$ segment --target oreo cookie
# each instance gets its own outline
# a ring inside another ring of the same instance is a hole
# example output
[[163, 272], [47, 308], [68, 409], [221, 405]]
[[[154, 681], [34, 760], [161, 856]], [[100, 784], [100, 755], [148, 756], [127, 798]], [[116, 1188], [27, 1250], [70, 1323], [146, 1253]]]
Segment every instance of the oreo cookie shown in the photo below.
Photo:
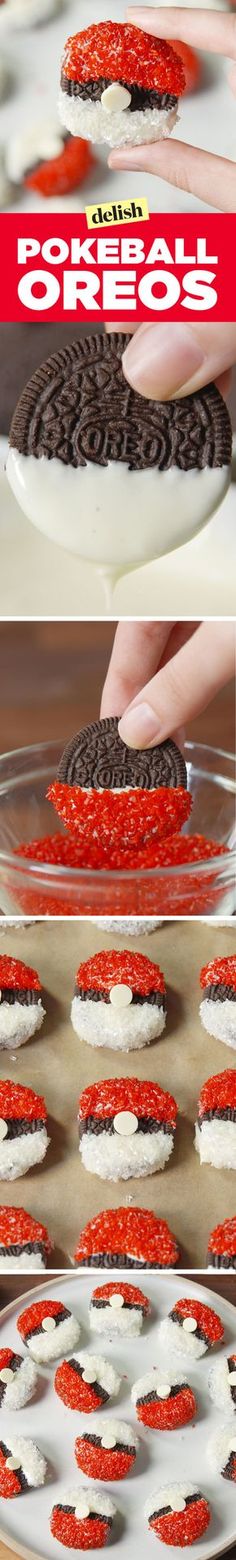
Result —
[[118, 717], [108, 717], [102, 720], [94, 722], [80, 732], [67, 744], [58, 767], [58, 780], [71, 786], [78, 786], [84, 789], [106, 790], [137, 789], [153, 790], [162, 787], [187, 787], [187, 775], [185, 761], [175, 742], [169, 739], [158, 746], [142, 750], [128, 748], [119, 736]]

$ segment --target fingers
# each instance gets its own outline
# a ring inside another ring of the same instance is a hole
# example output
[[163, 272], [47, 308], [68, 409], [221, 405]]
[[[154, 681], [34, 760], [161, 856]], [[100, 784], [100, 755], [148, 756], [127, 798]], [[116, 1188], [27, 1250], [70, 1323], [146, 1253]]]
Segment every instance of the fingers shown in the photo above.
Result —
[[178, 727], [183, 725], [204, 709], [218, 691], [233, 674], [235, 662], [235, 631], [233, 623], [220, 622], [216, 623], [202, 622], [189, 640], [147, 684], [143, 686], [138, 696], [125, 712], [119, 724], [119, 730], [122, 740], [130, 747], [148, 747], [167, 739]]
[[218, 379], [236, 360], [236, 324], [214, 323], [154, 323], [144, 324], [136, 331], [123, 354], [123, 369], [125, 376], [134, 390], [147, 398], [165, 400], [179, 398], [195, 391], [211, 381]]
[[152, 677], [156, 671], [169, 639], [172, 627], [172, 622], [167, 621], [151, 622], [119, 622], [116, 632], [111, 659], [103, 692], [101, 707], [101, 713], [102, 717], [113, 714], [119, 716], [134, 697], [138, 694], [143, 682]]
[[157, 37], [171, 40], [175, 38], [185, 42], [198, 49], [202, 49], [234, 59], [236, 55], [236, 16], [223, 12], [204, 10], [194, 10], [176, 7], [155, 7], [135, 6], [127, 8], [127, 17], [129, 22]]
[[225, 212], [235, 211], [236, 197], [236, 165], [230, 160], [206, 153], [200, 149], [166, 138], [157, 142], [140, 146], [127, 146], [114, 150], [110, 153], [108, 161], [111, 168], [128, 169], [135, 171], [146, 171], [162, 178], [172, 185], [193, 195]]

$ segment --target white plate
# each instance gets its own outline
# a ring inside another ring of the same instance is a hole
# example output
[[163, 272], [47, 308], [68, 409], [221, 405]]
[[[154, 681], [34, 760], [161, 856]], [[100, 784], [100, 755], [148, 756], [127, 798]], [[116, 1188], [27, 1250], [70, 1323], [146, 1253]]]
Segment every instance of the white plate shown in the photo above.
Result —
[[[8, 34], [4, 32], [3, 49], [13, 80], [12, 94], [0, 105], [0, 142], [6, 144], [9, 136], [30, 126], [30, 122], [50, 118], [57, 109], [60, 58], [67, 36], [89, 25], [93, 21], [125, 19], [125, 0], [66, 0], [62, 13], [50, 23], [41, 28]], [[99, 166], [91, 180], [75, 193], [61, 200], [45, 201], [37, 195], [19, 191], [18, 204], [8, 209], [24, 211], [83, 210], [86, 198], [93, 202], [111, 199], [146, 196], [151, 211], [189, 212], [214, 209], [190, 194], [173, 188], [164, 181], [147, 174], [125, 172], [109, 173], [107, 166], [107, 149], [99, 146], [98, 151]], [[200, 146], [216, 154], [236, 159], [235, 101], [227, 84], [227, 63], [216, 56], [206, 62], [205, 80], [200, 91], [181, 100], [180, 122], [175, 131], [175, 137]]]
[[[196, 1390], [199, 1406], [199, 1416], [195, 1425], [172, 1433], [156, 1433], [137, 1425], [130, 1400], [130, 1389], [135, 1380], [163, 1358], [159, 1337], [159, 1321], [181, 1295], [188, 1295], [211, 1304], [221, 1316], [225, 1329], [224, 1353], [236, 1346], [236, 1320], [234, 1307], [202, 1286], [179, 1275], [140, 1274], [138, 1282], [151, 1300], [153, 1308], [151, 1318], [139, 1339], [108, 1342], [104, 1337], [90, 1333], [88, 1322], [88, 1306], [93, 1287], [108, 1276], [97, 1271], [96, 1275], [78, 1273], [51, 1280], [23, 1296], [3, 1311], [0, 1332], [0, 1345], [21, 1349], [16, 1323], [20, 1312], [33, 1301], [53, 1295], [74, 1311], [82, 1324], [80, 1346], [95, 1349], [112, 1360], [119, 1373], [125, 1377], [119, 1397], [105, 1412], [107, 1420], [115, 1415], [136, 1424], [142, 1445], [131, 1478], [108, 1487], [122, 1518], [122, 1536], [114, 1540], [116, 1560], [142, 1560], [143, 1553], [158, 1560], [173, 1553], [148, 1533], [143, 1514], [144, 1503], [156, 1486], [185, 1479], [196, 1484], [208, 1496], [212, 1509], [212, 1520], [206, 1537], [190, 1551], [196, 1560], [214, 1560], [236, 1541], [235, 1487], [221, 1477], [215, 1478], [206, 1461], [206, 1445], [210, 1431], [221, 1422], [209, 1397], [208, 1382], [211, 1355], [206, 1355], [197, 1364], [184, 1365], [184, 1373]], [[62, 1493], [72, 1482], [91, 1484], [77, 1469], [73, 1450], [76, 1435], [93, 1424], [93, 1416], [80, 1415], [67, 1409], [53, 1391], [55, 1367], [55, 1361], [50, 1369], [42, 1368], [38, 1399], [17, 1414], [17, 1433], [32, 1436], [51, 1464], [50, 1480], [43, 1488], [11, 1501], [2, 1501], [0, 1539], [28, 1559], [55, 1560], [67, 1552], [50, 1535], [49, 1519], [53, 1504], [62, 1498]], [[13, 1415], [1, 1410], [2, 1435], [6, 1438], [13, 1426]], [[122, 1276], [137, 1284], [137, 1277], [126, 1272]], [[179, 1557], [182, 1552], [179, 1548], [175, 1552]], [[16, 1434], [16, 1415], [13, 1428]]]

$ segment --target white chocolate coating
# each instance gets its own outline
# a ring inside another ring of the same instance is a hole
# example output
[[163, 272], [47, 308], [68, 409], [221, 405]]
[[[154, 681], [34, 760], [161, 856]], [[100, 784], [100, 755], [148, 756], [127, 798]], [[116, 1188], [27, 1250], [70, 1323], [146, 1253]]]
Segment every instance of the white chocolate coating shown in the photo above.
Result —
[[180, 1512], [185, 1510], [186, 1500], [188, 1496], [194, 1496], [197, 1492], [195, 1487], [191, 1484], [179, 1484], [167, 1485], [150, 1495], [145, 1505], [144, 1512], [148, 1520], [153, 1516], [154, 1511], [161, 1511], [166, 1505], [170, 1506], [172, 1511]]
[[236, 1364], [234, 1371], [229, 1371], [228, 1358], [220, 1357], [213, 1362], [209, 1376], [209, 1388], [210, 1396], [217, 1410], [225, 1412], [226, 1418], [236, 1419], [236, 1405], [233, 1400], [231, 1388], [236, 1385]]
[[106, 468], [90, 462], [84, 467], [73, 468], [65, 465], [57, 458], [26, 456], [11, 448], [8, 454], [6, 470], [10, 486], [21, 508], [35, 526], [57, 543], [91, 562], [125, 573], [184, 544], [198, 533], [220, 504], [227, 490], [230, 479], [230, 465], [183, 472], [175, 466], [161, 473], [157, 467], [140, 471], [130, 471], [126, 463], [110, 462]]
[[120, 1136], [115, 1132], [111, 1136], [104, 1131], [101, 1135], [88, 1131], [81, 1136], [80, 1151], [83, 1164], [87, 1171], [97, 1175], [104, 1180], [117, 1181], [121, 1179], [140, 1178], [153, 1174], [164, 1168], [170, 1157], [173, 1147], [174, 1139], [172, 1134], [167, 1134], [162, 1129], [156, 1132], [131, 1132], [129, 1136]]
[[114, 1009], [110, 1004], [103, 1001], [95, 1002], [91, 999], [83, 1000], [77, 994], [73, 999], [71, 1010], [71, 1020], [74, 1029], [80, 1039], [95, 1047], [106, 1047], [113, 1050], [127, 1051], [141, 1048], [160, 1036], [165, 1026], [166, 1018], [163, 1008], [144, 1001], [141, 1005], [133, 1003], [126, 1009]]
[[35, 1165], [39, 1165], [44, 1159], [50, 1141], [47, 1135], [46, 1125], [32, 1133], [21, 1134], [11, 1139], [2, 1141], [0, 1131], [0, 1180], [12, 1181], [22, 1176]]
[[90, 1490], [89, 1486], [84, 1487], [80, 1486], [74, 1487], [63, 1491], [61, 1499], [63, 1504], [74, 1507], [75, 1515], [81, 1521], [91, 1512], [109, 1518], [113, 1519], [116, 1514], [116, 1509], [110, 1497], [106, 1492], [95, 1489]]
[[36, 1488], [44, 1484], [47, 1470], [47, 1464], [45, 1458], [31, 1439], [16, 1436], [6, 1433], [6, 1443], [9, 1450], [9, 1466], [22, 1469], [29, 1487]]
[[[120, 107], [115, 110], [108, 112], [107, 105], [101, 101], [95, 102], [71, 96], [60, 88], [58, 103], [59, 117], [61, 122], [72, 135], [82, 137], [96, 143], [105, 143], [112, 147], [125, 145], [129, 142], [134, 145], [154, 142], [169, 135], [177, 122], [177, 102], [174, 107], [137, 110], [131, 113], [129, 107]], [[113, 90], [112, 86], [109, 91]]]
[[[19, 1410], [30, 1400], [35, 1390], [38, 1379], [37, 1373], [34, 1363], [28, 1358], [23, 1358], [19, 1367], [16, 1371], [12, 1372], [10, 1368], [8, 1372], [9, 1379], [6, 1385], [2, 1402], [2, 1408], [7, 1409], [12, 1411]], [[0, 1372], [0, 1380], [4, 1381], [4, 1372]]]
[[7, 1247], [0, 1246], [0, 1273], [6, 1274], [16, 1272], [34, 1271], [39, 1272], [44, 1271], [46, 1267], [46, 1253], [42, 1252], [35, 1253], [29, 1252], [22, 1245], [22, 1249], [19, 1254], [14, 1256], [10, 1255]]
[[219, 1428], [210, 1438], [207, 1447], [207, 1453], [210, 1465], [213, 1471], [224, 1476], [224, 1471], [232, 1454], [236, 1454], [236, 1430], [227, 1423]]
[[18, 133], [9, 138], [6, 153], [6, 163], [9, 179], [16, 184], [21, 183], [27, 173], [31, 171], [36, 164], [58, 157], [62, 154], [64, 146], [64, 137], [56, 119], [41, 121], [26, 130]]
[[102, 1388], [108, 1393], [109, 1398], [116, 1397], [119, 1393], [121, 1382], [121, 1378], [114, 1369], [112, 1363], [109, 1362], [100, 1355], [90, 1354], [88, 1351], [84, 1350], [79, 1352], [74, 1351], [73, 1357], [81, 1367], [82, 1371], [82, 1378], [85, 1382], [93, 1384], [96, 1380]]
[[[142, 1308], [134, 1307], [125, 1307], [125, 1304], [114, 1305], [115, 1295], [101, 1307], [97, 1306], [92, 1297], [90, 1304], [89, 1313], [90, 1328], [93, 1333], [104, 1334], [108, 1339], [119, 1336], [124, 1337], [137, 1337], [141, 1333], [143, 1322], [143, 1315]], [[117, 1296], [120, 1303], [121, 1297]]]
[[79, 1324], [74, 1316], [71, 1314], [59, 1323], [52, 1331], [46, 1330], [25, 1338], [25, 1344], [32, 1358], [37, 1362], [45, 1363], [60, 1357], [61, 1355], [68, 1354], [79, 1340], [80, 1332], [80, 1328]]
[[198, 1121], [195, 1125], [195, 1147], [199, 1155], [201, 1164], [208, 1163], [219, 1169], [236, 1169], [236, 1122], [229, 1120], [215, 1118], [215, 1120], [204, 1120], [200, 1131]]
[[8, 1003], [4, 1000], [4, 988], [0, 993], [0, 1049], [6, 1049], [11, 1051], [17, 1049], [31, 1039], [34, 1034], [41, 1028], [45, 1015], [40, 996], [38, 1001], [29, 1005], [20, 1002]]
[[163, 1351], [166, 1351], [168, 1359], [169, 1353], [187, 1355], [197, 1360], [207, 1352], [207, 1345], [205, 1341], [197, 1336], [195, 1332], [187, 1332], [181, 1324], [173, 1322], [171, 1314], [162, 1320], [160, 1327], [160, 1340], [163, 1347]]
[[200, 1005], [200, 1016], [203, 1026], [208, 1033], [232, 1048], [236, 1050], [236, 1003], [228, 998], [223, 1001], [215, 1001], [205, 996]]

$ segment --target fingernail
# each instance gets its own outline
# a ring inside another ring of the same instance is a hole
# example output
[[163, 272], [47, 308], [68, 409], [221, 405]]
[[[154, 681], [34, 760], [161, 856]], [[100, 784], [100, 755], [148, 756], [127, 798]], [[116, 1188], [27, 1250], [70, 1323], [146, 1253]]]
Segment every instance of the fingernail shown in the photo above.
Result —
[[158, 718], [154, 710], [149, 704], [144, 702], [133, 706], [125, 712], [120, 721], [118, 729], [121, 738], [127, 746], [141, 748], [145, 748], [152, 744], [155, 740], [158, 741]]
[[187, 326], [175, 324], [154, 324], [143, 327], [131, 340], [123, 355], [123, 366], [124, 374], [135, 390], [147, 397], [165, 400], [173, 396], [178, 390], [191, 382], [202, 364], [205, 356], [193, 331]]

